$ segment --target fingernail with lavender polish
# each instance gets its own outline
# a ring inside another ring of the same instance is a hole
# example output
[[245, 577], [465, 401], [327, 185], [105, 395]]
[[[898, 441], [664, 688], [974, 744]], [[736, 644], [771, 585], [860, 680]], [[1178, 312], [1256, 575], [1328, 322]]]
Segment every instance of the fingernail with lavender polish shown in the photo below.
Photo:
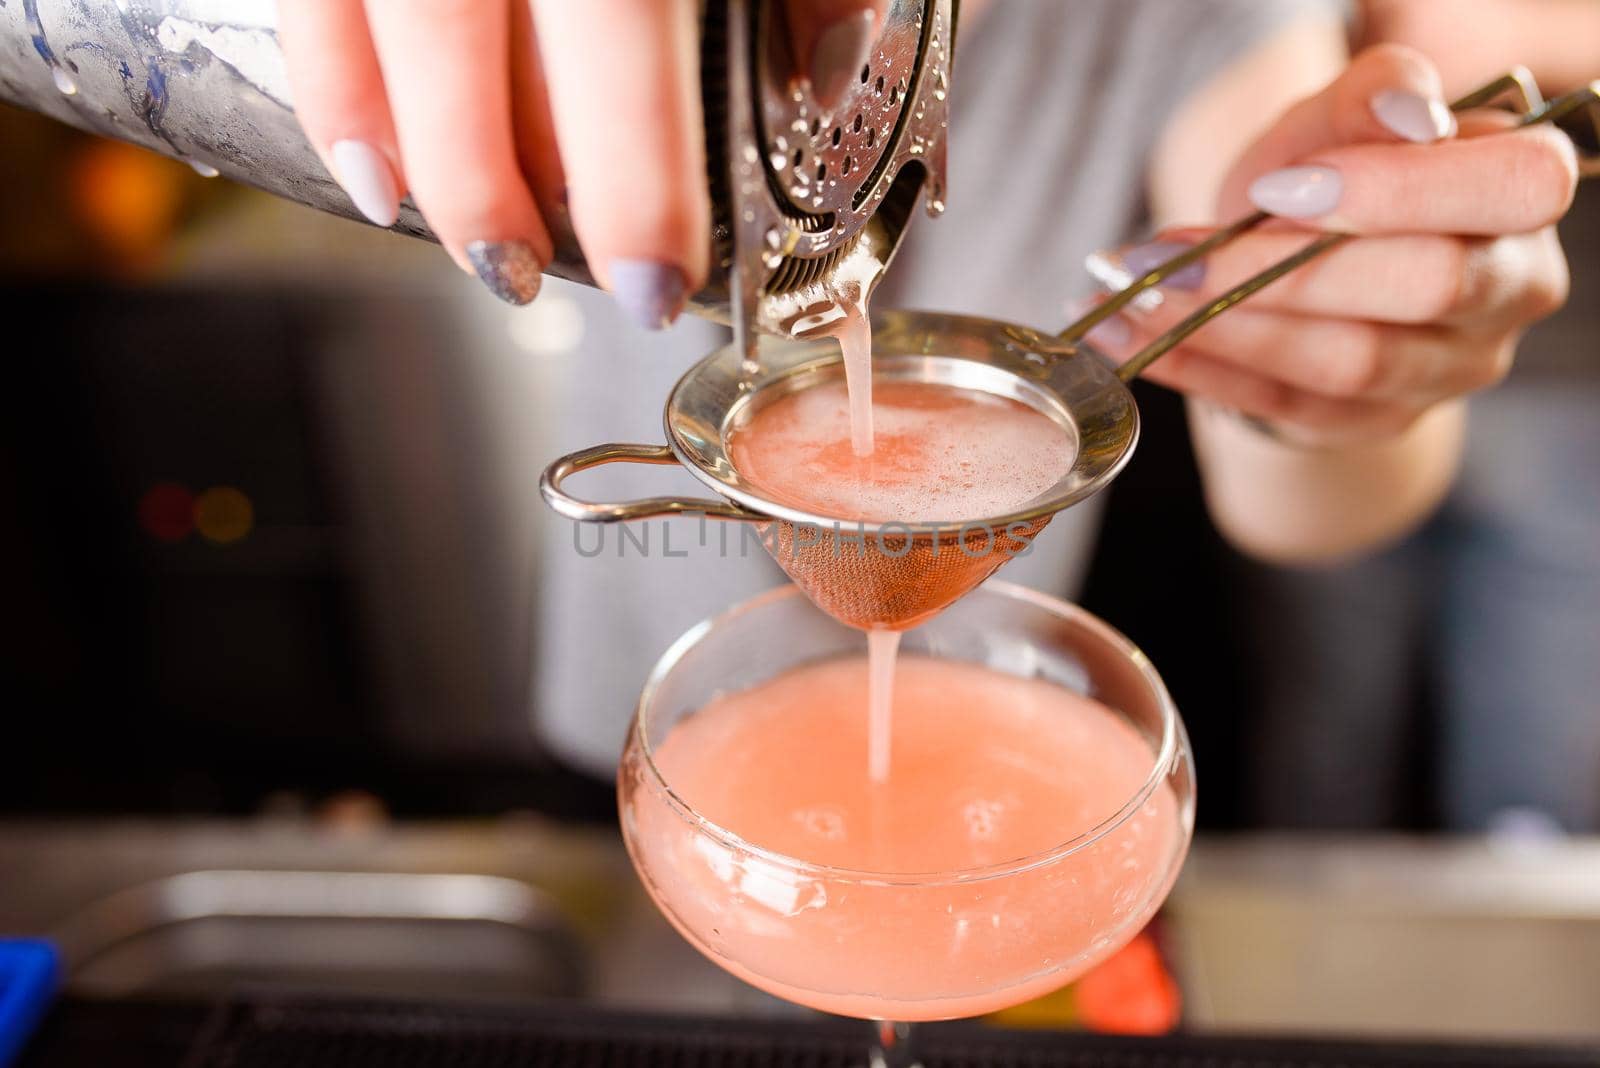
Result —
[[1397, 136], [1407, 141], [1422, 144], [1432, 143], [1453, 135], [1457, 127], [1456, 121], [1447, 104], [1441, 99], [1406, 90], [1386, 89], [1375, 94], [1370, 101], [1371, 110], [1380, 123]]
[[392, 226], [398, 219], [399, 191], [394, 172], [385, 158], [373, 145], [357, 140], [340, 140], [331, 144], [330, 155], [336, 178], [355, 206], [372, 222], [383, 227]]
[[874, 14], [870, 9], [839, 19], [823, 30], [816, 40], [811, 61], [810, 74], [814, 97], [825, 107], [832, 107], [843, 94], [851, 79], [855, 78], [867, 60], [873, 40]]
[[[1152, 241], [1131, 248], [1122, 253], [1122, 261], [1128, 272], [1135, 278], [1142, 276], [1174, 257], [1187, 251], [1194, 246], [1189, 242], [1169, 241]], [[1160, 282], [1160, 287], [1189, 291], [1198, 290], [1204, 281], [1206, 268], [1203, 260], [1186, 266]]]
[[[1136, 281], [1138, 276], [1130, 270], [1121, 252], [1116, 250], [1099, 250], [1087, 256], [1084, 262], [1085, 269], [1106, 293], [1114, 294], [1126, 289]], [[1133, 311], [1151, 312], [1160, 307], [1164, 301], [1163, 293], [1158, 287], [1144, 290], [1134, 297], [1130, 307]]]
[[467, 256], [478, 276], [487, 288], [503, 301], [515, 305], [529, 304], [539, 292], [541, 282], [540, 263], [531, 246], [524, 240], [501, 241], [475, 241], [466, 245]]
[[618, 259], [610, 262], [610, 284], [616, 301], [638, 325], [651, 330], [659, 330], [671, 324], [681, 312], [686, 298], [686, 277], [680, 269], [672, 265], [650, 260]]
[[1249, 186], [1249, 197], [1256, 207], [1269, 214], [1291, 218], [1312, 218], [1328, 214], [1337, 207], [1342, 197], [1342, 178], [1337, 170], [1324, 166], [1296, 166], [1273, 171], [1259, 177]]

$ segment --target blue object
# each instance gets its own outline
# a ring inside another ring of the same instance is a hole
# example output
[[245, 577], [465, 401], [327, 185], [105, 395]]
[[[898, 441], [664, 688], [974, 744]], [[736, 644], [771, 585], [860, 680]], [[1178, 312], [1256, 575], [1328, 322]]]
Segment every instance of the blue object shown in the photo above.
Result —
[[10, 1066], [20, 1053], [25, 1042], [44, 1015], [54, 995], [58, 974], [58, 957], [54, 946], [42, 940], [0, 939], [0, 1068]]

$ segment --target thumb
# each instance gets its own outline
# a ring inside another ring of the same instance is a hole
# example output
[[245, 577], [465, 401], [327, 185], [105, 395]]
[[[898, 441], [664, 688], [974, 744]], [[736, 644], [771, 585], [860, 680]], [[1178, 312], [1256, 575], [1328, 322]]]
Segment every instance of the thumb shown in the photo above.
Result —
[[1444, 98], [1442, 81], [1436, 66], [1423, 54], [1406, 46], [1383, 44], [1365, 50], [1353, 59], [1343, 73], [1323, 90], [1293, 106], [1242, 155], [1225, 180], [1219, 200], [1220, 218], [1233, 218], [1257, 209], [1249, 194], [1251, 183], [1262, 175], [1300, 161], [1317, 152], [1345, 145], [1397, 143], [1427, 144], [1455, 136], [1457, 124]]

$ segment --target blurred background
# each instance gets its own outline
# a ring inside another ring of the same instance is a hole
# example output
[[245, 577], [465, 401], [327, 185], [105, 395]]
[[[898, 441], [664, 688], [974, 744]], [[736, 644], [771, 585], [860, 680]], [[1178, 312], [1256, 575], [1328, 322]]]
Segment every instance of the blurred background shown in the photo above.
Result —
[[[77, 996], [180, 997], [240, 979], [294, 980], [355, 990], [523, 998], [580, 994], [631, 1005], [776, 1013], [788, 1011], [698, 960], [643, 900], [616, 839], [612, 783], [550, 742], [548, 724], [582, 714], [540, 697], [540, 584], [572, 532], [537, 500], [538, 471], [557, 451], [554, 408], [598, 296], [555, 280], [529, 309], [506, 309], [431, 246], [272, 199], [149, 153], [0, 105], [0, 300], [10, 387], [0, 439], [0, 572], [6, 601], [4, 774], [0, 774], [0, 934], [51, 934], [65, 947]], [[1121, 962], [1119, 1012], [1099, 1010], [1092, 990], [1012, 1013], [1010, 1023], [1152, 1031], [1173, 1027], [1500, 1037], [1600, 1038], [1600, 838], [1600, 677], [1600, 564], [1600, 188], [1588, 185], [1563, 229], [1575, 280], [1570, 307], [1531, 333], [1510, 382], [1480, 401], [1462, 487], [1425, 531], [1377, 558], [1315, 574], [1264, 568], [1229, 551], [1207, 523], [1178, 399], [1139, 386], [1147, 426], [1138, 457], [1111, 492], [1083, 603], [1134, 638], [1161, 668], [1193, 735], [1202, 782], [1196, 855], [1154, 935]], [[1501, 765], [1464, 770], [1452, 746], [1462, 730], [1502, 736]], [[1566, 766], [1524, 756], [1565, 752]], [[362, 872], [394, 882], [340, 883]]]

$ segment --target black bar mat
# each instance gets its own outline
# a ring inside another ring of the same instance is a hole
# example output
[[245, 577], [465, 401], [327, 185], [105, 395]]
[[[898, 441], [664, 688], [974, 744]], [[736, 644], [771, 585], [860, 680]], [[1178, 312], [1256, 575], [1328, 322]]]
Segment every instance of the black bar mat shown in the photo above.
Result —
[[[202, 1031], [183, 1068], [664, 1068], [864, 1068], [867, 1026], [833, 1019], [805, 1022], [637, 1015], [555, 1003], [536, 1009], [504, 1009], [428, 1004], [357, 1002], [257, 995], [224, 1003]], [[1209, 1037], [1142, 1039], [1045, 1032], [1007, 1032], [961, 1024], [928, 1026], [920, 1031], [918, 1046], [925, 1068], [1442, 1068], [1564, 1068], [1600, 1065], [1600, 1049], [1442, 1046]]]

